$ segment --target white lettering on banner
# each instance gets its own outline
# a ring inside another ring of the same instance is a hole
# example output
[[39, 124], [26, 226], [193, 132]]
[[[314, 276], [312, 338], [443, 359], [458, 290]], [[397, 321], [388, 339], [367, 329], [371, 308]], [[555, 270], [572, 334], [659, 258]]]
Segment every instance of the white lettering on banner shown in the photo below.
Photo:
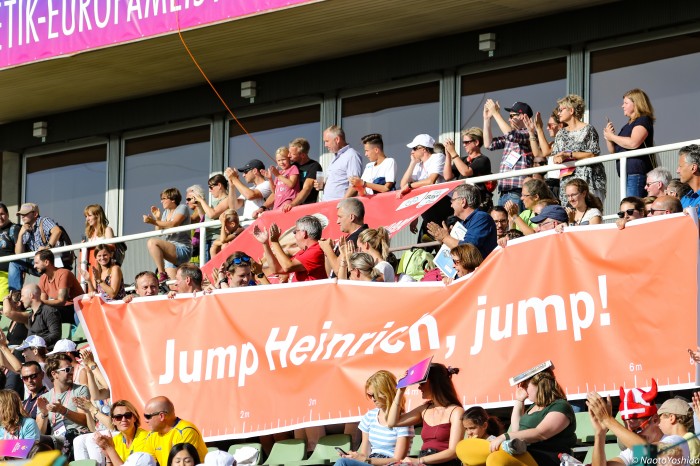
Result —
[[[532, 309], [535, 317], [535, 328], [537, 333], [549, 333], [549, 322], [547, 308], [553, 308], [556, 327], [556, 331], [566, 331], [568, 327], [568, 322], [565, 299], [559, 295], [551, 295], [543, 299], [534, 297], [518, 301], [517, 315], [517, 335], [528, 335], [528, 310]], [[574, 341], [580, 341], [582, 337], [582, 330], [590, 327], [594, 323], [596, 308], [592, 294], [585, 291], [569, 294], [569, 304]], [[501, 306], [495, 306], [491, 307], [489, 339], [495, 342], [513, 337], [513, 303], [506, 303], [503, 324], [501, 328]], [[477, 309], [474, 342], [470, 349], [470, 354], [475, 355], [481, 352], [485, 336], [486, 322], [486, 309]], [[607, 310], [607, 278], [604, 274], [598, 277], [598, 294], [600, 298], [601, 310]], [[601, 327], [610, 325], [610, 314], [602, 311], [599, 315], [599, 323]], [[486, 307], [487, 296], [478, 296], [477, 301], [478, 307]], [[582, 302], [585, 313], [580, 314], [579, 306]]]
[[[395, 322], [387, 322], [382, 331], [364, 333], [358, 336], [353, 333], [342, 334], [336, 333], [332, 335], [330, 341], [326, 344], [329, 335], [325, 332], [321, 333], [318, 338], [312, 335], [303, 336], [294, 343], [298, 329], [297, 325], [290, 327], [285, 338], [279, 340], [280, 332], [280, 327], [272, 328], [265, 346], [265, 352], [270, 370], [275, 371], [277, 367], [284, 368], [288, 367], [288, 363], [297, 366], [305, 362], [308, 353], [315, 349], [309, 361], [313, 362], [319, 359], [326, 360], [333, 358], [352, 357], [364, 348], [363, 353], [367, 355], [374, 354], [376, 346], [385, 353], [392, 354], [398, 353], [406, 346], [399, 336], [408, 330], [408, 335], [411, 351], [421, 351], [423, 347], [421, 341], [421, 327], [427, 336], [428, 340], [428, 346], [432, 351], [441, 348], [437, 322], [433, 316], [425, 314], [409, 327], [403, 326], [397, 328], [390, 332], [388, 330], [393, 328]], [[446, 340], [446, 348], [449, 355], [453, 352], [456, 338], [448, 336]], [[327, 320], [323, 325], [323, 330], [329, 330], [333, 323]]]
[[428, 192], [425, 196], [418, 204], [416, 208], [420, 208], [426, 205], [432, 204], [436, 202], [442, 195], [448, 191], [447, 189], [441, 189], [439, 190], [433, 190]]
[[[224, 372], [227, 355], [229, 359], [229, 365], [228, 378], [235, 377], [236, 348], [231, 345], [226, 348], [220, 347], [207, 350], [207, 362], [204, 380], [211, 380], [215, 361], [217, 365], [217, 379], [224, 379]], [[192, 369], [188, 372], [188, 351], [179, 351], [179, 380], [183, 383], [200, 382], [202, 378], [202, 350], [194, 350], [192, 356]], [[239, 374], [238, 379], [238, 386], [244, 386], [246, 377], [252, 375], [257, 371], [259, 364], [258, 354], [254, 346], [250, 343], [243, 343], [240, 349], [240, 357], [238, 361]], [[175, 357], [175, 340], [171, 339], [166, 341], [165, 356], [165, 373], [159, 376], [159, 385], [165, 385], [172, 383], [174, 379], [176, 362]]]
[[189, 9], [200, 7], [206, 4], [216, 4], [219, 0], [0, 0], [0, 17], [4, 18], [0, 26], [0, 50], [40, 43], [46, 40], [53, 40], [119, 25], [120, 21], [133, 22], [170, 14], [176, 15]]

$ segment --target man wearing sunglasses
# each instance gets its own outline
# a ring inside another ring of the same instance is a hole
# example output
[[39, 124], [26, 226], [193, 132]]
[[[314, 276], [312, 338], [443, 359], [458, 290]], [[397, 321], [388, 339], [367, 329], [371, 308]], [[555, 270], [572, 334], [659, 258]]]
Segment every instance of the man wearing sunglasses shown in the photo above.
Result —
[[34, 361], [29, 361], [22, 364], [20, 370], [20, 376], [25, 385], [28, 396], [23, 402], [23, 407], [30, 417], [36, 419], [37, 415], [38, 402], [38, 398], [50, 390], [43, 384], [44, 372], [38, 362]]
[[[265, 166], [263, 162], [257, 159], [253, 159], [242, 167], [235, 170], [229, 167], [225, 171], [225, 175], [229, 182], [229, 196], [228, 198], [229, 208], [236, 210], [243, 206], [243, 212], [240, 219], [248, 219], [255, 218], [254, 214], [259, 208], [264, 206], [265, 200], [273, 193], [270, 181], [265, 178]], [[245, 183], [240, 179], [238, 172], [242, 172]], [[240, 194], [239, 198], [234, 197], [237, 190]], [[251, 186], [244, 184], [249, 183]]]
[[151, 399], [146, 404], [144, 410], [144, 417], [152, 432], [147, 439], [147, 444], [157, 460], [160, 466], [167, 466], [169, 453], [172, 446], [181, 443], [188, 443], [194, 446], [199, 454], [200, 458], [204, 458], [208, 451], [199, 429], [191, 423], [176, 416], [174, 406], [170, 400], [162, 395]]
[[64, 454], [72, 455], [72, 443], [75, 437], [89, 432], [87, 425], [87, 417], [85, 412], [76, 405], [75, 397], [84, 397], [89, 399], [90, 395], [87, 386], [73, 384], [73, 369], [71, 357], [65, 353], [58, 353], [48, 358], [46, 366], [46, 371], [53, 380], [54, 386], [49, 392], [40, 396], [37, 401], [37, 408], [40, 413], [37, 417], [37, 422], [40, 432], [45, 432], [49, 429], [51, 435], [65, 440]]
[[600, 428], [596, 430], [594, 448], [604, 451], [605, 437], [605, 432], [609, 429], [627, 449], [623, 450], [618, 456], [607, 461], [607, 466], [629, 466], [635, 463], [632, 446], [661, 442], [671, 444], [678, 444], [686, 461], [678, 464], [689, 464], [689, 449], [687, 444], [680, 435], [664, 435], [659, 426], [659, 417], [655, 403], [655, 398], [657, 394], [657, 382], [652, 378], [652, 387], [647, 392], [640, 388], [634, 388], [627, 390], [620, 388], [620, 400], [619, 413], [624, 425], [613, 417], [610, 396], [605, 400], [594, 392], [588, 394], [587, 403], [591, 417], [594, 421], [594, 429], [597, 422]]

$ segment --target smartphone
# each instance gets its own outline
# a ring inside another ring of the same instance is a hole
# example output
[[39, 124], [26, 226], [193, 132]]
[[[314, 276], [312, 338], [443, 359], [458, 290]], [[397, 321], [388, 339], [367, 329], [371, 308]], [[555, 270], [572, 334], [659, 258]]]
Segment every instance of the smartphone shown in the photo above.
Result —
[[339, 454], [343, 455], [347, 455], [347, 451], [346, 453], [342, 448], [338, 447], [335, 447], [335, 449]]

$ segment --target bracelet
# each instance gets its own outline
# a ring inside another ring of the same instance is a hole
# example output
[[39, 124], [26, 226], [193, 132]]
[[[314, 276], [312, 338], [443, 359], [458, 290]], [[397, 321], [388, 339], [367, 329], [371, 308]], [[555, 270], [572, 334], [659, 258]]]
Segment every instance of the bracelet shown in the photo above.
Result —
[[48, 418], [48, 412], [46, 413], [41, 413], [41, 417], [44, 419]]
[[97, 369], [97, 365], [95, 364], [91, 365], [89, 367], [90, 370], [94, 370]]
[[507, 432], [503, 434], [505, 439], [506, 440], [510, 440], [510, 437], [509, 432], [508, 434]]

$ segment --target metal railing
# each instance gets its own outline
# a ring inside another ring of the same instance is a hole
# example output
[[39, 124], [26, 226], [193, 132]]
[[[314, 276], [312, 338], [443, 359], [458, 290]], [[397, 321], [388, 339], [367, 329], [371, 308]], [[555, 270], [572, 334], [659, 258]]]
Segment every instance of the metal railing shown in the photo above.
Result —
[[[685, 146], [693, 144], [700, 144], [700, 139], [634, 150], [625, 152], [594, 157], [560, 164], [556, 164], [482, 176], [465, 179], [467, 183], [477, 183], [548, 172], [572, 167], [583, 166], [635, 157], [662, 152], [677, 150]], [[200, 261], [204, 260], [206, 244], [206, 229], [214, 227], [221, 228], [221, 220], [212, 220], [204, 222], [160, 230], [156, 230], [128, 235], [59, 247], [50, 249], [56, 254], [67, 251], [73, 251], [95, 247], [100, 244], [108, 244], [123, 243], [136, 240], [162, 236], [174, 233], [199, 229], [200, 233]], [[620, 163], [620, 199], [626, 197], [626, 164]], [[19, 259], [32, 258], [36, 252], [27, 252], [22, 254], [0, 257], [0, 263], [8, 262]], [[251, 224], [253, 219], [242, 219], [241, 224]], [[603, 217], [607, 219], [617, 217], [614, 215]]]

